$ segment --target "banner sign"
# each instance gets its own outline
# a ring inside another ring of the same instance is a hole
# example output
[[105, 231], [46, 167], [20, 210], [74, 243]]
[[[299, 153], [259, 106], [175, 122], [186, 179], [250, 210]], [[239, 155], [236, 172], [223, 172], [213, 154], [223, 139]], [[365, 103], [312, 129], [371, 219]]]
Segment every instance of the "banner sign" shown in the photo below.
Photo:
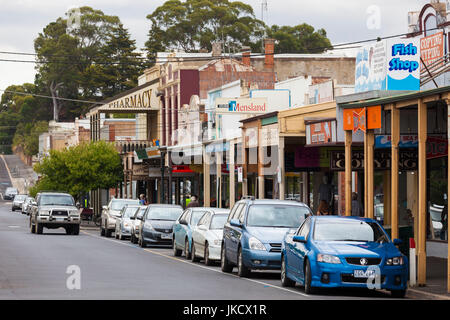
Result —
[[[424, 64], [427, 66], [433, 65], [432, 64], [444, 56], [444, 36], [442, 31], [437, 33], [426, 37], [421, 38], [420, 43], [421, 53], [421, 57], [424, 63], [423, 65], [421, 60], [421, 73], [427, 72]], [[444, 62], [443, 61], [432, 67], [437, 67], [442, 66]]]
[[366, 133], [366, 129], [381, 129], [381, 106], [373, 106], [373, 107], [346, 109], [343, 110], [343, 130], [353, 130], [353, 132], [360, 130]]
[[417, 38], [405, 39], [394, 38], [396, 39], [387, 39], [361, 48], [357, 53], [355, 71], [355, 91], [356, 93], [374, 90], [420, 90], [420, 39]]
[[336, 120], [330, 121], [324, 121], [315, 123], [311, 123], [306, 125], [306, 145], [319, 145], [331, 143], [336, 143], [337, 139], [336, 128]]
[[[417, 170], [418, 166], [418, 157], [417, 150], [403, 150], [399, 152], [399, 170], [413, 171]], [[382, 151], [380, 152], [374, 152], [374, 170], [386, 170], [391, 168], [391, 151]], [[345, 151], [331, 151], [330, 162], [330, 169], [340, 171], [345, 170]], [[364, 170], [364, 151], [352, 151], [352, 171], [357, 171]]]
[[[438, 135], [434, 136], [430, 135], [427, 138], [426, 148], [427, 146], [427, 159], [431, 159], [436, 158], [443, 157], [448, 155], [448, 141], [445, 135]], [[399, 142], [399, 148], [418, 148], [418, 135], [401, 135]], [[390, 149], [392, 145], [391, 142], [391, 135], [379, 135], [375, 137], [375, 149]]]
[[267, 98], [216, 98], [216, 113], [239, 114], [254, 114], [254, 115], [267, 113], [268, 109], [267, 102]]

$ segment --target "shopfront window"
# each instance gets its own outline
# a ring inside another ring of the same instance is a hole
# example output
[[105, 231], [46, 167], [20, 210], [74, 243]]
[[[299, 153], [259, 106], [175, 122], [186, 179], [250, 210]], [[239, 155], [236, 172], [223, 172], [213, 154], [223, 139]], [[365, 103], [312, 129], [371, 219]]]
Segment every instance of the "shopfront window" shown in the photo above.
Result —
[[428, 223], [427, 238], [433, 240], [448, 240], [448, 220], [447, 197], [448, 199], [447, 190], [447, 157], [442, 157], [428, 160], [428, 199], [429, 197], [428, 206]]

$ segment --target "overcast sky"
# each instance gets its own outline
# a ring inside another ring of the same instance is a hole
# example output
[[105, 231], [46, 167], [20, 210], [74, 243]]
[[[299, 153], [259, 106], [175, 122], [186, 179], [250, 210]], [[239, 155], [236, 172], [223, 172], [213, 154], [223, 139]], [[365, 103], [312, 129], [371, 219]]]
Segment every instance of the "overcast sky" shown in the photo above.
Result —
[[[369, 39], [379, 36], [393, 35], [407, 32], [407, 12], [420, 10], [430, 0], [279, 0], [267, 0], [268, 5], [267, 24], [288, 25], [296, 25], [302, 23], [308, 23], [317, 29], [324, 28], [333, 44]], [[66, 0], [0, 0], [0, 51], [34, 52], [33, 41], [46, 25], [60, 17], [71, 7], [87, 5], [100, 10], [109, 15], [117, 15], [136, 41], [138, 48], [143, 48], [150, 26], [146, 16], [159, 6], [163, 4], [166, 0], [96, 0], [88, 1]], [[34, 64], [6, 62], [0, 61], [0, 89], [4, 89], [11, 84], [20, 84], [34, 81]], [[262, 0], [242, 0], [254, 7], [256, 18], [261, 18], [261, 6]], [[0, 59], [29, 59], [29, 57], [0, 54]], [[367, 20], [372, 21], [371, 28], [367, 26]], [[377, 11], [380, 19], [369, 19], [375, 17]]]

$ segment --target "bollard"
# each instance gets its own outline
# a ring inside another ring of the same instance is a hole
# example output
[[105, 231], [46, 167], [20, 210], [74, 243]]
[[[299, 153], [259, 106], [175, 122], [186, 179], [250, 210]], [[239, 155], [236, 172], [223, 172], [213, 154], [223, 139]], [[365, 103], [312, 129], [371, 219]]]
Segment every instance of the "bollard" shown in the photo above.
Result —
[[417, 286], [416, 285], [416, 254], [415, 243], [414, 238], [410, 238], [409, 241], [409, 248], [410, 246], [409, 253], [409, 271], [410, 277], [409, 282], [411, 287]]

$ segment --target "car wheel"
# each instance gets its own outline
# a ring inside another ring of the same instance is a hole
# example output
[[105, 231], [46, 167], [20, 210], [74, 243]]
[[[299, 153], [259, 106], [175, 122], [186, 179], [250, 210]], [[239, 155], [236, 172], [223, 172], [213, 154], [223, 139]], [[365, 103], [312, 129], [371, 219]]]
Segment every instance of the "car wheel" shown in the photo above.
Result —
[[391, 297], [394, 298], [404, 298], [406, 294], [406, 290], [392, 290], [391, 293]]
[[31, 233], [35, 234], [33, 233], [35, 233], [35, 228], [30, 218], [30, 229]]
[[197, 262], [201, 260], [196, 256], [195, 251], [196, 253], [195, 248], [195, 244], [193, 241], [192, 246], [191, 261], [193, 262]]
[[308, 294], [312, 294], [314, 293], [314, 289], [311, 285], [312, 280], [311, 269], [310, 265], [309, 260], [306, 260], [306, 264], [304, 274], [305, 279], [304, 281], [305, 293]]
[[75, 235], [79, 235], [80, 229], [80, 225], [73, 225], [72, 230], [72, 234]]
[[230, 273], [233, 269], [233, 265], [229, 263], [229, 262], [226, 257], [226, 251], [225, 246], [226, 245], [222, 244], [221, 255], [221, 268], [222, 272]]
[[66, 234], [69, 235], [73, 234], [73, 231], [72, 226], [67, 226], [66, 228], [65, 226]]
[[295, 286], [295, 281], [294, 281], [287, 277], [287, 273], [285, 257], [283, 255], [281, 258], [281, 283], [283, 287], [291, 287]]
[[105, 228], [103, 228], [103, 223], [101, 223], [100, 226], [101, 231], [100, 234], [101, 236], [105, 236]]
[[191, 259], [191, 253], [189, 251], [189, 242], [187, 238], [185, 241], [185, 247], [184, 251], [186, 259]]
[[177, 250], [175, 239], [173, 239], [173, 255], [176, 256], [181, 256], [182, 252], [182, 250], [178, 249]]
[[139, 246], [143, 248], [147, 247], [146, 246], [145, 240], [143, 239], [142, 234], [139, 239]]
[[40, 223], [36, 223], [36, 233], [38, 234], [42, 234], [43, 232], [43, 225]]
[[105, 227], [105, 237], [109, 237], [108, 238], [112, 236], [112, 233], [110, 229], [109, 231], [106, 224]]
[[204, 257], [205, 265], [209, 266], [212, 265], [212, 261], [209, 258], [209, 246], [207, 242], [205, 245], [205, 250]]
[[238, 276], [241, 277], [247, 277], [250, 273], [250, 269], [245, 266], [243, 262], [242, 249], [243, 248], [239, 248], [238, 259]]

